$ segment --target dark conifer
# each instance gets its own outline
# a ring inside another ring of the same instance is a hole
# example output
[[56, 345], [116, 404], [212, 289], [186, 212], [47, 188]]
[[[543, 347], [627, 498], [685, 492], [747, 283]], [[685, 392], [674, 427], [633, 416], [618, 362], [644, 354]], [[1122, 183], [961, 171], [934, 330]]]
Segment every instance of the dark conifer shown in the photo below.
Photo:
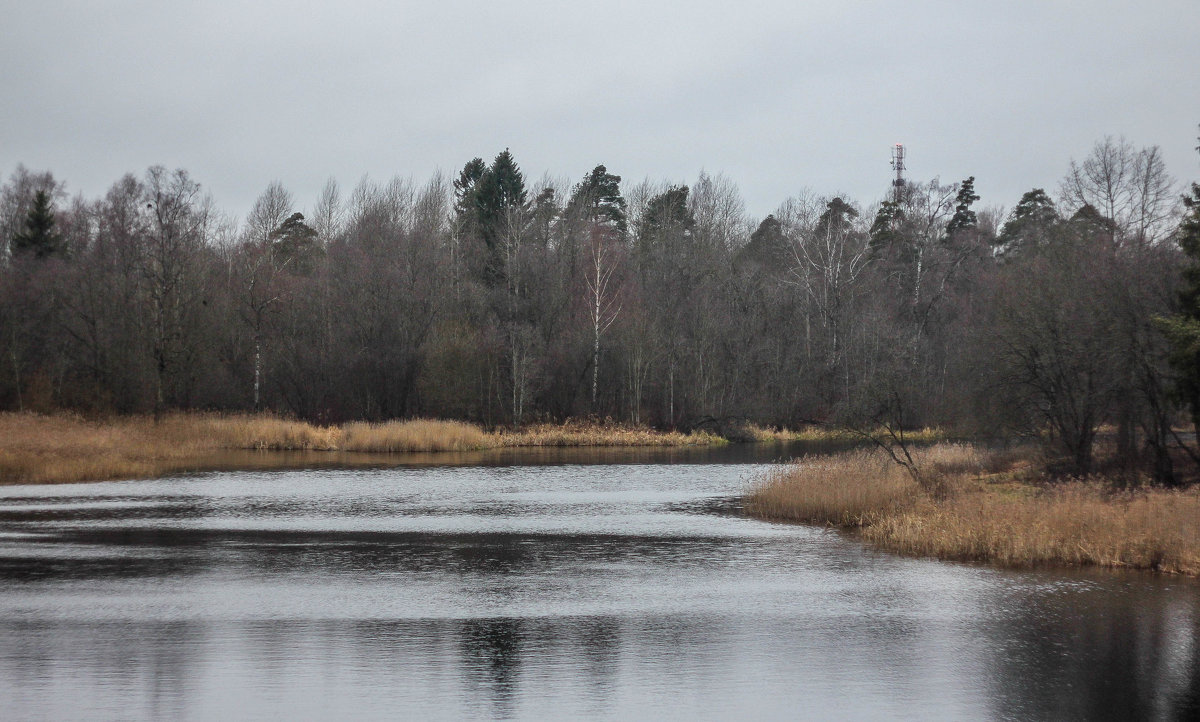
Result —
[[946, 235], [948, 239], [960, 232], [975, 228], [978, 224], [976, 213], [969, 207], [981, 197], [974, 192], [974, 177], [970, 176], [961, 183], [956, 199], [956, 205], [954, 214], [946, 227]]
[[56, 232], [54, 214], [49, 194], [42, 190], [37, 190], [34, 196], [32, 205], [25, 219], [23, 227], [12, 239], [11, 249], [14, 255], [32, 254], [37, 258], [66, 255], [62, 237]]

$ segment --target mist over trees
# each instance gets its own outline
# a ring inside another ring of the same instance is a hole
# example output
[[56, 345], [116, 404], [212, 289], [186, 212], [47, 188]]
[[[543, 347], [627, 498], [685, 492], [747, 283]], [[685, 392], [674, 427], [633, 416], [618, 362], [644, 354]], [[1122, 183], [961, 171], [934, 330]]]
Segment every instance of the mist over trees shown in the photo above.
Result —
[[601, 164], [571, 182], [527, 180], [512, 152], [469, 160], [453, 179], [363, 181], [347, 192], [332, 180], [306, 210], [278, 183], [270, 184], [241, 223], [222, 216], [188, 172], [157, 167], [118, 179], [101, 199], [69, 198], [54, 175], [18, 167], [0, 190], [0, 353], [0, 408], [158, 414], [170, 409], [272, 410], [316, 421], [434, 416], [498, 425], [590, 415], [666, 427], [729, 426], [740, 421], [791, 426], [806, 423], [940, 425], [968, 432], [1049, 435], [1078, 474], [1093, 469], [1097, 431], [1110, 424], [1127, 463], [1152, 465], [1159, 481], [1172, 482], [1172, 421], [1197, 408], [1196, 189], [1185, 205], [1156, 148], [1107, 137], [1067, 169], [1057, 192], [1032, 188], [1007, 212], [976, 192], [976, 179], [908, 181], [877, 203], [808, 193], [784, 200], [766, 219], [749, 218], [733, 181], [704, 173], [687, 185], [624, 181]]

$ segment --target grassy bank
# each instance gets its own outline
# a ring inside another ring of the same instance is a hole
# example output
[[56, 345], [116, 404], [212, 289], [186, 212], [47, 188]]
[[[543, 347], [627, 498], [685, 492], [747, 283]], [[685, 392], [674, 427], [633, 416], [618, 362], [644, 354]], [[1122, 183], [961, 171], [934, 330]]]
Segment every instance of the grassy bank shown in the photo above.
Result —
[[76, 416], [4, 413], [0, 415], [0, 483], [51, 483], [149, 477], [182, 470], [216, 468], [221, 454], [236, 450], [389, 453], [463, 451], [532, 446], [675, 446], [723, 443], [723, 439], [706, 433], [684, 434], [611, 424], [573, 422], [562, 425], [543, 424], [519, 430], [489, 432], [471, 424], [451, 421], [415, 420], [373, 424], [358, 422], [337, 426], [321, 426], [264, 415], [173, 414], [157, 422], [147, 417], [121, 417], [92, 422]]
[[[750, 425], [746, 425], [745, 430], [747, 435], [755, 441], [770, 442], [856, 443], [861, 443], [871, 438], [884, 439], [888, 438], [888, 432], [882, 428], [871, 430], [852, 430], [844, 427], [832, 426], [805, 426], [794, 430], [785, 428], [776, 429]], [[946, 434], [941, 428], [926, 428], [905, 432], [905, 440], [910, 443], [927, 444], [945, 440]]]
[[938, 488], [937, 499], [877, 451], [862, 450], [825, 457], [813, 457], [773, 469], [755, 485], [746, 499], [749, 513], [765, 518], [831, 525], [858, 530], [865, 541], [884, 549], [905, 554], [1015, 566], [1057, 564], [1136, 568], [1200, 576], [1200, 487], [1184, 491], [1149, 488], [1119, 492], [1102, 479], [1052, 483], [1039, 478], [1019, 454], [993, 454], [968, 445], [941, 444], [919, 451], [918, 462], [926, 475], [926, 488]]

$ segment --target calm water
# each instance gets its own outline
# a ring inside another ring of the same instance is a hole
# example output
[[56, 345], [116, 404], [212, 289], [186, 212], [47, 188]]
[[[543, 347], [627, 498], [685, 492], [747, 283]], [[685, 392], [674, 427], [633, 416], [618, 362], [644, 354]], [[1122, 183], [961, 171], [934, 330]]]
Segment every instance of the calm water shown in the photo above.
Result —
[[618, 464], [593, 465], [596, 455], [537, 459], [552, 465], [502, 465], [526, 459], [457, 459], [461, 462], [494, 465], [213, 473], [141, 482], [0, 489], [0, 719], [488, 718], [1174, 719], [1200, 715], [1200, 584], [1143, 574], [1019, 573], [878, 554], [833, 531], [742, 519], [734, 501], [758, 465], [744, 453], [731, 464], [710, 453], [617, 456]]

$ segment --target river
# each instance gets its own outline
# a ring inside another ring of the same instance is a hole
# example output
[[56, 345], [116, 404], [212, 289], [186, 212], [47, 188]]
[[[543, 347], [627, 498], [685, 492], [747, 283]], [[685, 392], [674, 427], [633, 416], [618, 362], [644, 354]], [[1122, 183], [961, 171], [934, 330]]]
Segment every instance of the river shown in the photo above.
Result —
[[1200, 585], [1194, 580], [1135, 573], [1061, 570], [1016, 571], [899, 557], [867, 549], [853, 537], [828, 529], [765, 522], [740, 516], [736, 500], [772, 449], [736, 447], [724, 451], [558, 452], [440, 457], [439, 465], [211, 472], [143, 481], [0, 488], [0, 719], [564, 719], [1181, 719], [1200, 714]]

